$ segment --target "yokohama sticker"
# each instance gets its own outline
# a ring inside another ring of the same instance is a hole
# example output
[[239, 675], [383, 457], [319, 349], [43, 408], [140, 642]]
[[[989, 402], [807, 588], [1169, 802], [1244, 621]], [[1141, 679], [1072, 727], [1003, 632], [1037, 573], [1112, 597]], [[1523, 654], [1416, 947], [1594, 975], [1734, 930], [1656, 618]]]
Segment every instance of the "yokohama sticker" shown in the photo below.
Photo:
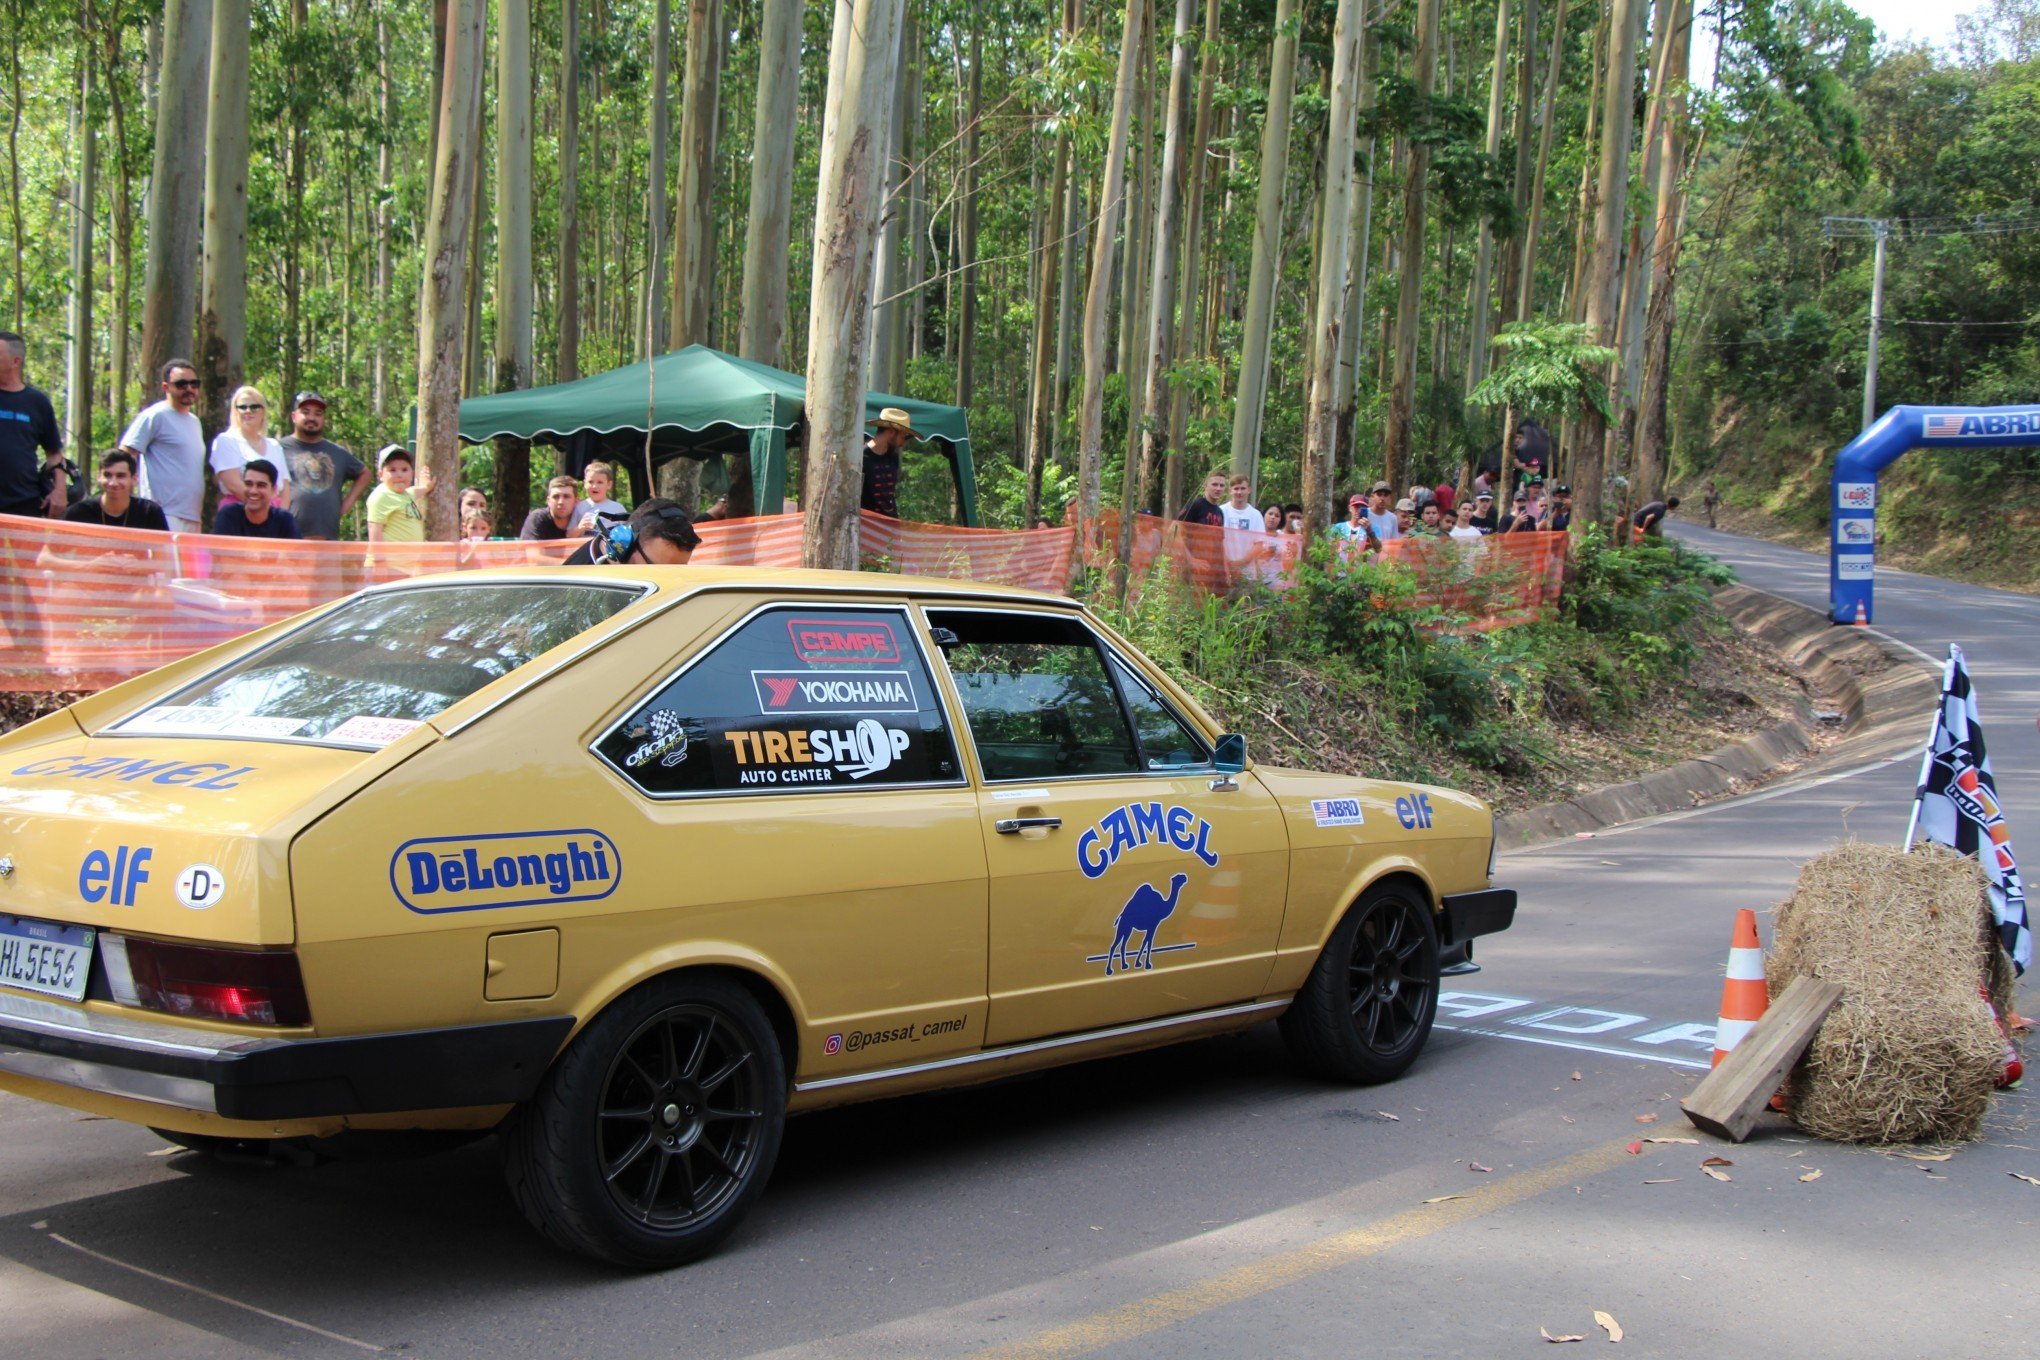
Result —
[[901, 670], [866, 670], [830, 672], [756, 670], [751, 673], [760, 711], [767, 714], [866, 712], [912, 713], [918, 709], [908, 672]]
[[881, 618], [852, 618], [797, 617], [786, 620], [793, 652], [800, 661], [809, 665], [854, 665], [874, 663], [899, 663], [902, 653], [890, 622]]

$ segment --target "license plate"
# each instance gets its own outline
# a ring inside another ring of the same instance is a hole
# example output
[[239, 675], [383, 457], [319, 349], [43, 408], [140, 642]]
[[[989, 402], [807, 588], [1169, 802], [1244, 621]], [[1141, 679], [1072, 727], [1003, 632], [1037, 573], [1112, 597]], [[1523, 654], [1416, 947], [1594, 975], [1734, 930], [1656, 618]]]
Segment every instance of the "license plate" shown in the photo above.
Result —
[[91, 956], [96, 934], [95, 928], [71, 926], [0, 915], [0, 984], [77, 1001], [84, 997], [89, 979]]

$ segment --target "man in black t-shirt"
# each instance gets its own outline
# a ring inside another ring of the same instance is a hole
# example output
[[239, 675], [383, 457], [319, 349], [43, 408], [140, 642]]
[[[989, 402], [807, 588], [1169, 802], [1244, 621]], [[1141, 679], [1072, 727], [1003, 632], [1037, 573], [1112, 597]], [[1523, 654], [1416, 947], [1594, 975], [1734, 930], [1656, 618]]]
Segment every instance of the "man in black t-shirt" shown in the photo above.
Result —
[[1639, 543], [1646, 536], [1660, 536], [1662, 523], [1671, 511], [1680, 505], [1680, 497], [1673, 496], [1664, 500], [1652, 501], [1636, 511], [1632, 518], [1636, 539]]
[[1194, 495], [1177, 517], [1179, 521], [1222, 528], [1224, 522], [1221, 507], [1227, 500], [1228, 474], [1224, 469], [1217, 469], [1208, 476], [1201, 494]]
[[[62, 439], [52, 404], [44, 392], [26, 383], [22, 375], [26, 350], [25, 338], [13, 331], [0, 331], [0, 513], [41, 517], [62, 514], [69, 502], [62, 456]], [[39, 479], [46, 468], [54, 472], [51, 490], [44, 492]]]
[[549, 541], [583, 536], [573, 530], [575, 508], [579, 493], [578, 484], [569, 476], [555, 476], [548, 485], [546, 505], [530, 511], [519, 532], [518, 539], [526, 541]]
[[1561, 483], [1552, 486], [1550, 505], [1541, 526], [1548, 532], [1568, 532], [1572, 511], [1572, 493], [1569, 485]]
[[169, 525], [163, 510], [155, 501], [132, 494], [137, 472], [134, 454], [122, 449], [115, 449], [102, 456], [98, 472], [102, 495], [85, 499], [70, 507], [62, 517], [68, 522], [169, 532]]
[[897, 495], [901, 471], [900, 450], [908, 440], [922, 437], [912, 429], [910, 414], [902, 408], [883, 408], [875, 424], [876, 430], [866, 444], [863, 457], [860, 508], [898, 519]]
[[249, 459], [241, 469], [243, 493], [241, 502], [220, 505], [212, 530], [214, 535], [295, 540], [303, 537], [292, 513], [275, 506], [273, 502], [278, 476], [277, 467], [266, 458]]

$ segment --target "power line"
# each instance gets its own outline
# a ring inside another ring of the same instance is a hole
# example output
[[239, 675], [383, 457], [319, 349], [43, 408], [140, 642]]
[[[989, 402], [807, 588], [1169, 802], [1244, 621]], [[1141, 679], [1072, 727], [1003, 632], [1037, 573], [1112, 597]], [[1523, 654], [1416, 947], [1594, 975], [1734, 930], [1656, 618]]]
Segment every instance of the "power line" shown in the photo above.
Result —
[[2002, 236], [2040, 230], [2040, 213], [2028, 211], [2001, 217], [1990, 217], [1980, 214], [1963, 217], [1930, 217], [1882, 219], [1827, 216], [1822, 218], [1822, 233], [1830, 238], [1876, 239], [1882, 235], [1893, 234], [1905, 239], [1918, 239], [1959, 236]]

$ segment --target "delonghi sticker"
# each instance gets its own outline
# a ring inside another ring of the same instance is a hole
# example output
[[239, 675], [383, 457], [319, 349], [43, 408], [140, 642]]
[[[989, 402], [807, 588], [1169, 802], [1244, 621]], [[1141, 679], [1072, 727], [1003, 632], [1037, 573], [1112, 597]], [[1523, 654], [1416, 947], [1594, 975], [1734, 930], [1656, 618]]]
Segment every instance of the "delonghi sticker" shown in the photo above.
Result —
[[612, 839], [598, 830], [580, 829], [419, 838], [398, 846], [389, 867], [392, 889], [400, 902], [415, 913], [430, 914], [600, 900], [614, 892], [621, 879], [621, 857]]
[[1334, 827], [1357, 826], [1364, 823], [1362, 804], [1357, 798], [1338, 798], [1334, 799], [1313, 799], [1311, 805], [1315, 825], [1321, 828]]
[[196, 864], [183, 869], [174, 881], [177, 900], [183, 905], [194, 910], [205, 910], [218, 902], [226, 890], [226, 881], [218, 868], [209, 864]]

